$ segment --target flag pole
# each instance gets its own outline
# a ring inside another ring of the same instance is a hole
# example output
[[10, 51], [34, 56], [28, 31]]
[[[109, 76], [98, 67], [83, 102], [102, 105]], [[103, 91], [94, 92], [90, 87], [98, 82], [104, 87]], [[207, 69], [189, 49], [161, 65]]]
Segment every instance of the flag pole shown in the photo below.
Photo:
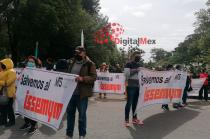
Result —
[[39, 43], [40, 42], [36, 41], [35, 53], [35, 57], [38, 58], [38, 47]]
[[82, 29], [81, 36], [81, 46], [84, 47], [84, 34]]

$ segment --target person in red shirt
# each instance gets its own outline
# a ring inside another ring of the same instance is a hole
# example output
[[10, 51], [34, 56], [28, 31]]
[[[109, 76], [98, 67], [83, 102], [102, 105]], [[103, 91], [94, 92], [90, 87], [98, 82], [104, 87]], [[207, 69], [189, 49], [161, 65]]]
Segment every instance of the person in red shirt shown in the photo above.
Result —
[[207, 74], [206, 69], [203, 69], [199, 76], [201, 77], [199, 78], [206, 78], [206, 79], [202, 87], [199, 92], [199, 99], [202, 100], [203, 98], [203, 91], [204, 93], [204, 98], [207, 103], [208, 99], [208, 89], [207, 91], [208, 87], [208, 72]]

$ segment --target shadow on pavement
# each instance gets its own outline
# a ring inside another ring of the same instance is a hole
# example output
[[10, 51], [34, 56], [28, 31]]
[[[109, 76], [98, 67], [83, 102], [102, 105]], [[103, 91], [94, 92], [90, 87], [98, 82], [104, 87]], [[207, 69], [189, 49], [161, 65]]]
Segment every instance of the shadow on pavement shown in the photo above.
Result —
[[207, 102], [199, 100], [200, 101], [189, 102], [187, 107], [194, 109], [204, 110], [201, 108], [205, 106], [210, 106], [210, 102], [209, 101]]
[[51, 128], [44, 125], [42, 125], [39, 129], [39, 130], [41, 133], [42, 134], [49, 136], [48, 137], [52, 136], [56, 134], [56, 131]]
[[145, 125], [142, 127], [138, 126], [134, 126], [134, 128], [128, 128], [133, 139], [161, 139], [165, 136], [169, 134], [185, 123], [193, 119], [198, 116], [199, 112], [193, 110], [185, 109], [181, 109], [179, 110], [166, 112], [164, 113], [160, 113], [152, 116], [144, 120]]
[[99, 98], [95, 98], [96, 101], [103, 102], [121, 102], [126, 100], [122, 98], [104, 98], [106, 99], [102, 98], [103, 99]]
[[[27, 133], [27, 129], [26, 131], [21, 131], [19, 130], [20, 126], [22, 126], [24, 123], [23, 117], [22, 119], [20, 116], [16, 118], [16, 125], [13, 127], [8, 129], [4, 129], [7, 130], [11, 130], [11, 134], [9, 138], [7, 139], [30, 139], [33, 135], [33, 138], [36, 138], [36, 135], [43, 134], [48, 136], [49, 137], [55, 134], [57, 134], [55, 133], [57, 132], [52, 129], [44, 125], [42, 125], [37, 129], [39, 130], [32, 135], [28, 135]], [[2, 131], [0, 131], [0, 135], [4, 133], [4, 130]]]
[[31, 135], [29, 135], [28, 136], [27, 131], [21, 131], [19, 130], [20, 126], [22, 126], [24, 123], [24, 121], [22, 117], [20, 116], [19, 115], [16, 119], [16, 125], [11, 128], [8, 129], [11, 130], [11, 134], [9, 138], [8, 136], [8, 139], [30, 139]]
[[[49, 137], [55, 135], [57, 132], [51, 128], [44, 125], [42, 125], [39, 129], [39, 130], [41, 133], [42, 134], [47, 135]], [[60, 130], [64, 128], [64, 121], [68, 120], [67, 119], [67, 114], [65, 113], [61, 122], [60, 126], [58, 130]]]
[[192, 105], [205, 106], [209, 106], [210, 105], [210, 101], [206, 102], [207, 101], [193, 101], [195, 102], [190, 102], [187, 104]]

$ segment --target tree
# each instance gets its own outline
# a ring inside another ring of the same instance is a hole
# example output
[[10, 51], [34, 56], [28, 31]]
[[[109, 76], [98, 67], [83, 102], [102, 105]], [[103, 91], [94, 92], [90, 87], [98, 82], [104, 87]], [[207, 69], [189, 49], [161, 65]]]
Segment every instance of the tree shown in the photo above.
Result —
[[154, 62], [158, 62], [163, 59], [165, 59], [171, 56], [171, 53], [164, 50], [165, 49], [159, 48], [153, 48], [151, 51], [152, 56], [150, 57], [152, 58]]
[[55, 59], [62, 58], [71, 58], [74, 54], [74, 48], [80, 44], [81, 37], [81, 31], [84, 30], [85, 42], [85, 46], [87, 50], [88, 54], [98, 65], [105, 61], [106, 62], [112, 64], [118, 63], [121, 59], [121, 54], [113, 42], [109, 40], [108, 43], [103, 45], [95, 44], [94, 39], [94, 33], [99, 29], [108, 24], [108, 17], [100, 14], [99, 11], [100, 9], [99, 0], [13, 0], [8, 3], [8, 0], [3, 0], [0, 4], [0, 38], [0, 44], [1, 54], [3, 55], [10, 51], [12, 54], [14, 63], [29, 55], [34, 55], [34, 51], [36, 42], [39, 41], [39, 58], [43, 60], [50, 56]]
[[82, 6], [89, 14], [93, 15], [98, 14], [101, 8], [99, 2], [101, 0], [82, 0]]

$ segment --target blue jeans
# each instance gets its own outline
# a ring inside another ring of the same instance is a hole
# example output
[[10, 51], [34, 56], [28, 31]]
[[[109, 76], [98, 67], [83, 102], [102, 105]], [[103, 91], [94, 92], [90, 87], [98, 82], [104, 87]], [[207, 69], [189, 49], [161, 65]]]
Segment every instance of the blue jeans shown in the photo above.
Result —
[[86, 112], [88, 104], [88, 98], [84, 98], [81, 100], [79, 95], [73, 95], [68, 105], [67, 110], [67, 126], [66, 135], [71, 137], [73, 136], [75, 121], [75, 117], [76, 109], [78, 110], [79, 114], [79, 135], [81, 136], [85, 136], [86, 134], [86, 121], [87, 123], [86, 118]]
[[138, 101], [139, 93], [139, 87], [127, 87], [127, 102], [125, 108], [125, 121], [129, 121], [129, 115], [131, 107], [132, 105], [132, 111], [134, 120], [136, 117], [137, 119], [137, 114], [135, 113]]

